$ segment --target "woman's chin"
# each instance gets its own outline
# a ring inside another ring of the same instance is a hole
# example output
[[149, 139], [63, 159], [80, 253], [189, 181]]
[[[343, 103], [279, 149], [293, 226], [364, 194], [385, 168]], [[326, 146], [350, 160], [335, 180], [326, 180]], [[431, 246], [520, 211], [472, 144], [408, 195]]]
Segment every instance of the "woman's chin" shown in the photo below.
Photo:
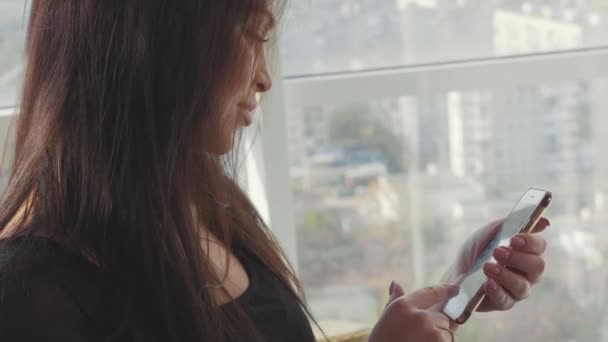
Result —
[[232, 139], [226, 139], [226, 141], [214, 147], [211, 153], [219, 156], [223, 156], [232, 153], [236, 147], [238, 140], [238, 134]]
[[227, 155], [233, 151], [233, 146], [232, 145], [226, 146], [225, 146], [221, 148], [216, 148], [208, 152], [214, 155], [220, 156], [224, 156]]

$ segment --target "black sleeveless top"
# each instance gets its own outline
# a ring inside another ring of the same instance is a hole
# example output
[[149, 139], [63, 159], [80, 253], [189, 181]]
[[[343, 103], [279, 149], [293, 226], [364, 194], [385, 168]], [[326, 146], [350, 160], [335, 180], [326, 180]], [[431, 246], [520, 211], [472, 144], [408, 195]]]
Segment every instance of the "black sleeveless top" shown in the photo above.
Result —
[[[4, 262], [8, 254], [15, 250], [19, 239], [0, 242], [0, 341], [23, 342], [54, 341], [73, 342], [129, 341], [117, 336], [110, 336], [116, 332], [115, 317], [111, 317], [112, 297], [103, 286], [104, 281], [102, 272], [75, 253], [56, 242], [38, 237], [34, 241], [35, 256], [18, 257], [13, 260], [28, 260], [21, 265], [8, 265]], [[250, 287], [236, 300], [250, 317], [263, 337], [270, 342], [278, 341], [309, 342], [316, 341], [307, 318], [295, 297], [273, 274], [263, 263], [243, 249], [235, 249], [235, 254], [240, 260], [248, 274], [250, 281]]]

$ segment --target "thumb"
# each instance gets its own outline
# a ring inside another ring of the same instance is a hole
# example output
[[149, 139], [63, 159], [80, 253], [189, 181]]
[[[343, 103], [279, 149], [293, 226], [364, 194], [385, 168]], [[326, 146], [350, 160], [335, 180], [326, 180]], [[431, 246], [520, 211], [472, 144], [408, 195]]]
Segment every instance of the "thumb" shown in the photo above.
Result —
[[390, 285], [389, 290], [389, 299], [387, 304], [391, 303], [398, 298], [404, 296], [405, 292], [401, 286], [397, 283], [393, 281]]
[[459, 287], [455, 285], [445, 285], [441, 286], [434, 286], [421, 289], [411, 293], [405, 297], [406, 301], [415, 307], [422, 310], [426, 310], [430, 308], [435, 305], [448, 300], [458, 295], [459, 291]]

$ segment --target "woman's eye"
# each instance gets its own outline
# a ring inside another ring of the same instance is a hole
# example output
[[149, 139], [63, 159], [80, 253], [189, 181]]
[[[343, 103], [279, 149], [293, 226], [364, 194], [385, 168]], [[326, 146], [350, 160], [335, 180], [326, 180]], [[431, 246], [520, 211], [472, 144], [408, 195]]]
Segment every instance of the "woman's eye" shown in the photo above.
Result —
[[261, 33], [255, 30], [247, 30], [246, 33], [247, 37], [258, 42], [268, 42], [269, 40], [269, 38], [267, 38], [267, 35]]
[[267, 42], [270, 40], [269, 37], [273, 27], [274, 27], [274, 19], [272, 15], [268, 13], [263, 13], [254, 19], [250, 24], [251, 25], [249, 30], [247, 30], [251, 37], [259, 42]]

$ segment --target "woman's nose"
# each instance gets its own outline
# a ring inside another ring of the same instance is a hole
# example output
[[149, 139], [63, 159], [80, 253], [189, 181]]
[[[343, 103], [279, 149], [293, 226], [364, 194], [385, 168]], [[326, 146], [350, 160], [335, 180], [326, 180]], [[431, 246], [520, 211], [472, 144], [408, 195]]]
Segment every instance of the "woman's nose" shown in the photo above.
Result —
[[257, 76], [255, 80], [255, 84], [256, 92], [262, 93], [264, 92], [268, 92], [272, 87], [272, 81], [269, 73], [266, 67], [264, 70], [259, 71]]

